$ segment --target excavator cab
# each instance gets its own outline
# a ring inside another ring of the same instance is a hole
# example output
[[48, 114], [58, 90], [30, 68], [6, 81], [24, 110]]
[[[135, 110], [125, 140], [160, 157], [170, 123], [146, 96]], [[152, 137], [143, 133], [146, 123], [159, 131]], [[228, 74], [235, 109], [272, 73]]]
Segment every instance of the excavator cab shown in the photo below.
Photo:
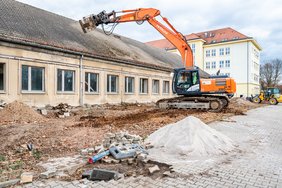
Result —
[[189, 70], [183, 69], [179, 69], [175, 71], [173, 80], [174, 86], [174, 90], [173, 91], [179, 95], [195, 95], [199, 93], [200, 91], [200, 82], [199, 71], [196, 69]]

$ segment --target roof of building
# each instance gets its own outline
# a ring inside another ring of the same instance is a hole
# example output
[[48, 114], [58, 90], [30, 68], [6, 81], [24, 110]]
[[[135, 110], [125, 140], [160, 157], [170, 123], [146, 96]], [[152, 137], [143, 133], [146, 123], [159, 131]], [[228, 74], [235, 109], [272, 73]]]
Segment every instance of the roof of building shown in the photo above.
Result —
[[[188, 41], [190, 40], [201, 39], [203, 40], [205, 44], [211, 44], [223, 42], [238, 40], [246, 39], [251, 38], [229, 27], [227, 28], [225, 28], [208, 31], [196, 33], [188, 34], [190, 35], [185, 35], [185, 37], [187, 40]], [[173, 49], [175, 48], [169, 41], [165, 39], [160, 39], [162, 40], [158, 40], [147, 42], [148, 45], [164, 49]]]
[[167, 68], [169, 69], [182, 66], [181, 59], [178, 55], [169, 53], [164, 50], [149, 46], [141, 42], [118, 35], [107, 36], [99, 29], [86, 34], [83, 33], [78, 22], [74, 20], [19, 2], [12, 0], [0, 0], [0, 41], [20, 42], [27, 45], [32, 45], [48, 47], [52, 47], [52, 49], [63, 49], [72, 52], [80, 53], [94, 57], [106, 59], [109, 58], [114, 61], [136, 65], [155, 68]]

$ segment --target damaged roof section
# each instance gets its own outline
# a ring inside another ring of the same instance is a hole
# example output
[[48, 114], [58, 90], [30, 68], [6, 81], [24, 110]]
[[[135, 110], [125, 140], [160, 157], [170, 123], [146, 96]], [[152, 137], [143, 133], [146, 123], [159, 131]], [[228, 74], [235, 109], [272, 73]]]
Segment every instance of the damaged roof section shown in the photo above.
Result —
[[117, 62], [129, 62], [132, 64], [158, 68], [157, 67], [169, 68], [167, 69], [182, 67], [181, 58], [177, 55], [169, 53], [162, 49], [158, 49], [147, 45], [138, 41], [117, 35], [108, 36], [98, 29], [86, 34], [83, 33], [78, 22], [73, 20], [44, 10], [12, 0], [0, 0], [0, 40], [8, 39], [8, 40], [16, 42], [20, 41], [30, 45], [35, 44], [39, 44], [48, 47], [54, 47], [60, 49], [68, 50], [71, 52], [78, 52], [83, 54], [106, 59], [117, 60]]

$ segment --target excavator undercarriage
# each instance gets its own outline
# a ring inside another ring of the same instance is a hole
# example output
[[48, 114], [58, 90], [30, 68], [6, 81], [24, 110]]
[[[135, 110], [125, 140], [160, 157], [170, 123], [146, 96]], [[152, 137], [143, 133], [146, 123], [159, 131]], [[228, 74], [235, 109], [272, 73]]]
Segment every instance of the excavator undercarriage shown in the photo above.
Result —
[[174, 97], [176, 98], [162, 99], [158, 101], [157, 100], [157, 105], [159, 108], [166, 109], [172, 109], [170, 108], [177, 109], [199, 109], [208, 110], [212, 112], [218, 112], [222, 110], [223, 108], [227, 107], [229, 103], [229, 99], [227, 96], [219, 95], [204, 95], [202, 96], [194, 96], [196, 97], [191, 96], [187, 97], [188, 96]]

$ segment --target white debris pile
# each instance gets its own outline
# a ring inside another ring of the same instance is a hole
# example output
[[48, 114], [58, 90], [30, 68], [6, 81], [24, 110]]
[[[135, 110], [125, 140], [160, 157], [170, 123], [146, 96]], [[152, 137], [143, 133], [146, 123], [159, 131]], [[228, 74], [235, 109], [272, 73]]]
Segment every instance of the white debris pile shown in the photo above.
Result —
[[234, 145], [232, 140], [226, 136], [212, 128], [207, 125], [197, 118], [190, 116], [180, 121], [166, 126], [161, 128], [149, 136], [146, 142], [151, 143], [154, 147], [149, 150], [149, 155], [155, 158], [159, 159], [163, 157], [165, 158], [178, 159], [189, 159], [195, 157], [211, 156], [224, 154], [229, 152], [234, 149]]

